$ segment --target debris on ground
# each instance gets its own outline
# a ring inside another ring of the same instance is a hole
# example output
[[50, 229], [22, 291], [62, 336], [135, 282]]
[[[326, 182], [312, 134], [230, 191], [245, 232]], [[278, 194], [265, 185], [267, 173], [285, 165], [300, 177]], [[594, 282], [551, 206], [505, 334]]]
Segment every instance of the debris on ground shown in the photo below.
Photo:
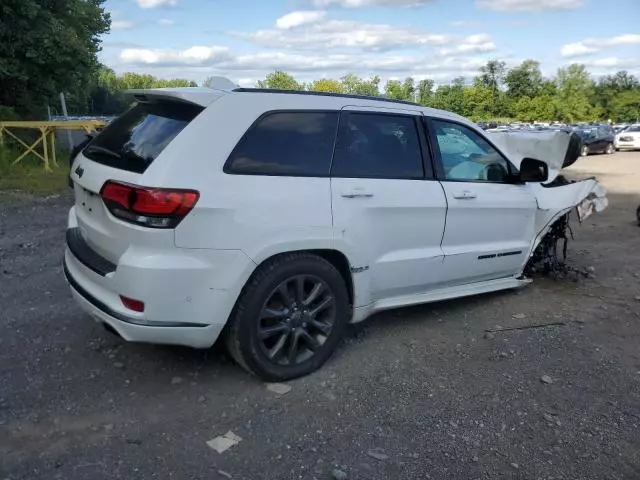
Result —
[[292, 387], [288, 385], [281, 383], [271, 383], [267, 384], [267, 390], [268, 390], [279, 395], [284, 395], [288, 393], [292, 390]]
[[386, 454], [385, 454], [383, 450], [379, 449], [373, 449], [367, 451], [367, 455], [370, 457], [375, 459], [381, 461], [387, 460], [390, 457]]
[[217, 437], [213, 439], [206, 442], [209, 447], [215, 450], [219, 453], [223, 453], [224, 452], [233, 446], [236, 445], [242, 441], [242, 438], [236, 435], [232, 431], [228, 431], [226, 434]]
[[516, 313], [518, 314], [514, 314], [511, 316], [515, 319], [523, 319], [527, 317], [527, 315], [523, 313]]
[[345, 471], [338, 468], [333, 468], [331, 471], [331, 478], [334, 480], [346, 480], [348, 479], [348, 475]]
[[540, 378], [540, 381], [543, 383], [548, 384], [552, 384], [553, 382], [553, 381], [550, 376], [546, 375], [542, 375]]
[[231, 474], [227, 472], [222, 470], [218, 470], [218, 474], [223, 477], [230, 479], [232, 478], [232, 476]]

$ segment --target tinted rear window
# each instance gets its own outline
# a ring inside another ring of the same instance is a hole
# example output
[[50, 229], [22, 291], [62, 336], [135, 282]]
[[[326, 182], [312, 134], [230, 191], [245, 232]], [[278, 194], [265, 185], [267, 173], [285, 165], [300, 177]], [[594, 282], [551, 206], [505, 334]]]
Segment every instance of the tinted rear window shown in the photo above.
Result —
[[257, 120], [240, 141], [232, 153], [225, 168], [226, 173], [252, 175], [295, 176], [313, 176], [322, 177], [329, 176], [338, 119], [338, 112], [324, 112], [303, 111], [299, 112], [276, 112], [270, 113]]
[[112, 122], [84, 149], [83, 154], [87, 157], [99, 163], [113, 167], [138, 173], [144, 172], [171, 141], [204, 109], [200, 106], [176, 101], [161, 101], [149, 103], [139, 103]]

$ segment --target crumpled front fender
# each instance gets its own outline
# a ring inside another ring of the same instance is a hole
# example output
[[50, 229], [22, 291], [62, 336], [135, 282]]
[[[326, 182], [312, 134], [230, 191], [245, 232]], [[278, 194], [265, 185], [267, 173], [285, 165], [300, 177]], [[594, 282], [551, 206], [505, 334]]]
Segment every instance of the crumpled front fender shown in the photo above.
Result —
[[608, 205], [608, 200], [605, 188], [596, 180], [592, 178], [579, 181], [570, 182], [561, 176], [551, 183], [546, 185], [530, 185], [536, 199], [538, 207], [535, 222], [536, 238], [532, 249], [532, 253], [556, 220], [574, 208], [576, 209], [579, 221], [583, 221], [595, 212], [602, 212]]

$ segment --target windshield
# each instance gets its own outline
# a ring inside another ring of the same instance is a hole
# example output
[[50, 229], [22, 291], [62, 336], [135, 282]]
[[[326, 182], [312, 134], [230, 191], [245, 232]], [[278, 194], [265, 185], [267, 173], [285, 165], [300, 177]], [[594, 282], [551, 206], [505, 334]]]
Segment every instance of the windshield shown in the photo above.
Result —
[[112, 122], [83, 150], [83, 155], [99, 163], [113, 167], [138, 173], [143, 173], [174, 138], [202, 111], [202, 107], [182, 102], [164, 100], [151, 103], [139, 103]]

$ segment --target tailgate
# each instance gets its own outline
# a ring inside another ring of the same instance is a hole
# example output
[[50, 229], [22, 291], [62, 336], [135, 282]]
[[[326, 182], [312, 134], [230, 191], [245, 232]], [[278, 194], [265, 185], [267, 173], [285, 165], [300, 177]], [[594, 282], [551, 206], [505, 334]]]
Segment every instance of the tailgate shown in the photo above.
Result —
[[116, 218], [111, 214], [100, 196], [100, 191], [108, 180], [152, 187], [156, 185], [145, 185], [145, 172], [173, 139], [204, 109], [200, 106], [174, 100], [160, 99], [155, 101], [139, 103], [107, 126], [76, 158], [71, 169], [71, 177], [74, 183], [75, 203], [75, 219], [70, 219], [70, 227], [78, 226], [82, 237], [89, 247], [106, 260], [116, 264], [125, 251], [132, 246], [141, 245], [148, 249], [173, 247], [174, 235], [173, 229], [151, 229]]

